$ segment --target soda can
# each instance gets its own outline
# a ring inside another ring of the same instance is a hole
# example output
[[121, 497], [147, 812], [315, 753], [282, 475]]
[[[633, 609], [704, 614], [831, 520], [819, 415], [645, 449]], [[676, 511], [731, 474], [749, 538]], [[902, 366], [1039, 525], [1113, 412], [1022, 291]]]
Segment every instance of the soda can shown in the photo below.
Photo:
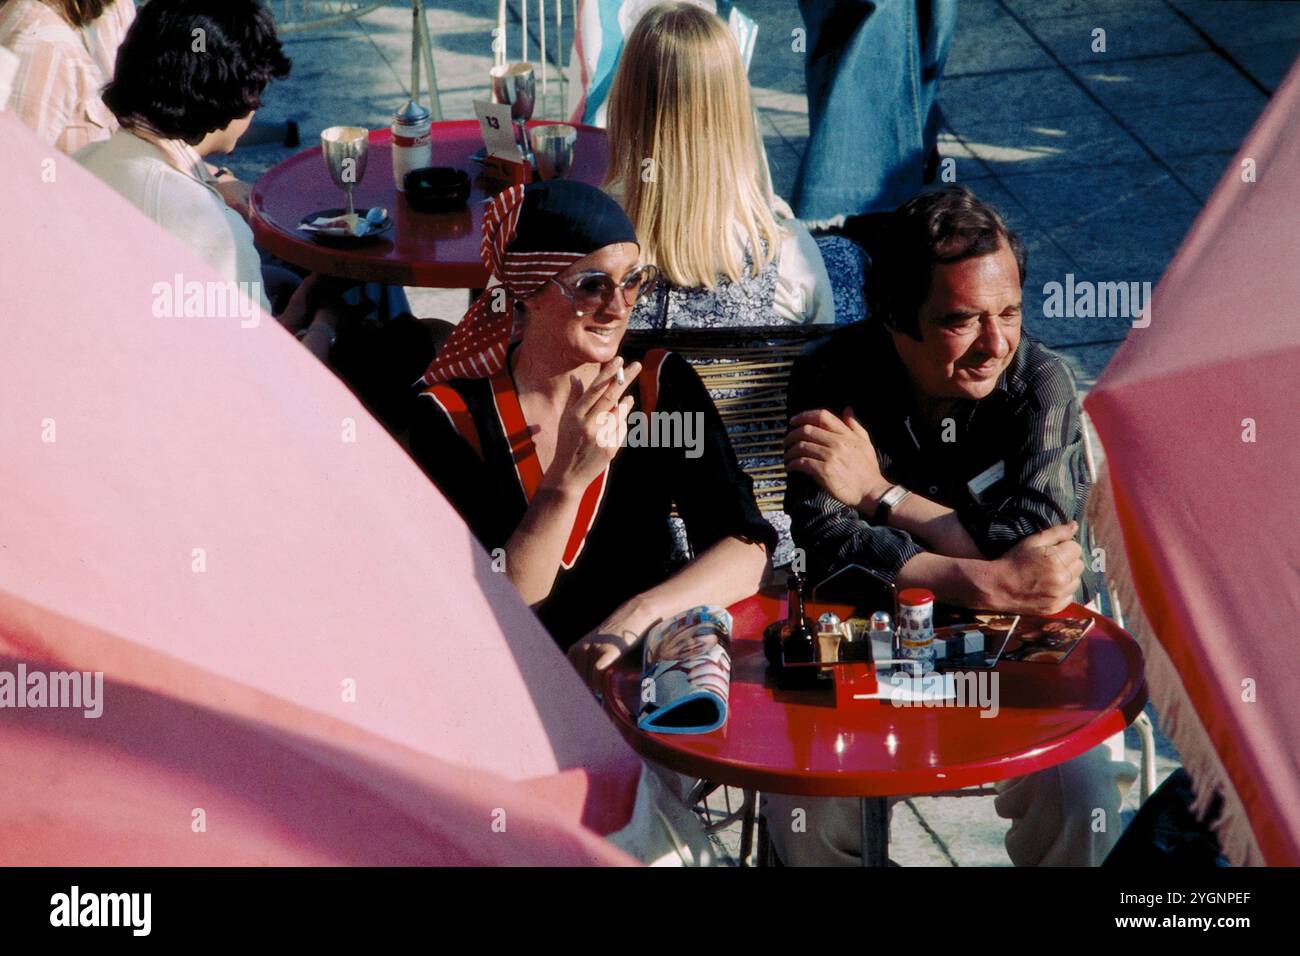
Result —
[[431, 166], [431, 122], [429, 109], [409, 100], [406, 105], [395, 115], [391, 126], [392, 142], [392, 157], [395, 186], [398, 191], [404, 191], [404, 180], [406, 175], [413, 170]]
[[927, 589], [919, 588], [909, 588], [901, 591], [898, 596], [899, 609], [897, 625], [897, 633], [900, 650], [900, 655], [903, 659], [917, 661], [920, 665], [919, 673], [928, 673], [934, 669], [934, 630], [933, 626], [934, 594]]

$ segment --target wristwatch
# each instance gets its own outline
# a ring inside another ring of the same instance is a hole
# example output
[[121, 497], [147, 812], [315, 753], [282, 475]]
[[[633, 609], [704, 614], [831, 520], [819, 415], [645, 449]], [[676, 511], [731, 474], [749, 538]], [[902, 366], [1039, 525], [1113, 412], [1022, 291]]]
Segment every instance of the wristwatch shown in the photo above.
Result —
[[913, 492], [899, 484], [893, 484], [881, 497], [876, 508], [872, 523], [878, 526], [883, 526], [892, 510]]

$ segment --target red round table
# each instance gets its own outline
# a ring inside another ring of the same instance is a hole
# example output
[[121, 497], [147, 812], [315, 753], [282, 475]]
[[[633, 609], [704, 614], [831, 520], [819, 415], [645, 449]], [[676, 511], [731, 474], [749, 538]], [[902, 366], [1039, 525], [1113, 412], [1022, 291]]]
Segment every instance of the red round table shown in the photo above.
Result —
[[[307, 213], [345, 205], [344, 193], [331, 181], [318, 145], [280, 162], [256, 181], [250, 199], [250, 221], [257, 244], [281, 259], [308, 270], [342, 278], [393, 285], [451, 288], [484, 288], [489, 278], [480, 258], [483, 201], [496, 193], [479, 175], [479, 167], [469, 157], [483, 146], [478, 120], [454, 120], [432, 124], [432, 165], [456, 167], [470, 174], [472, 183], [467, 208], [457, 212], [437, 214], [415, 211], [394, 186], [389, 129], [371, 131], [366, 172], [354, 189], [357, 208], [380, 206], [388, 208], [395, 224], [387, 235], [346, 247], [319, 243], [296, 228]], [[608, 164], [609, 152], [605, 130], [580, 125], [571, 179], [599, 186]]]
[[[609, 673], [604, 702], [626, 740], [644, 757], [683, 774], [745, 789], [797, 795], [863, 798], [863, 865], [884, 865], [887, 859], [887, 797], [943, 792], [1024, 775], [1062, 763], [1093, 748], [1127, 726], [1147, 702], [1142, 655], [1134, 639], [1110, 620], [1075, 604], [1057, 616], [1094, 618], [1094, 625], [1063, 664], [1001, 661], [996, 668], [999, 712], [984, 718], [977, 707], [901, 707], [882, 700], [836, 708], [833, 692], [778, 690], [767, 674], [762, 645], [762, 628], [785, 615], [785, 596], [758, 594], [733, 606], [732, 677], [727, 724], [713, 733], [688, 735], [648, 733], [636, 728], [640, 678], [639, 655], [632, 655]], [[854, 609], [844, 605], [808, 604], [811, 620], [829, 609], [846, 618]]]

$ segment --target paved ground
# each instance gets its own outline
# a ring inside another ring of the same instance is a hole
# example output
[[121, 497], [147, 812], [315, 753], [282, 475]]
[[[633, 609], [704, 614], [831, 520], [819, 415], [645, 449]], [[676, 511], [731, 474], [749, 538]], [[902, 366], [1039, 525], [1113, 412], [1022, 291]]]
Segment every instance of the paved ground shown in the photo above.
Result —
[[[1053, 281], [1156, 282], [1240, 143], [1300, 50], [1300, 3], [1191, 0], [961, 0], [958, 26], [939, 98], [945, 124], [940, 152], [955, 160], [955, 177], [1000, 208], [1031, 250], [1025, 314], [1028, 329], [1068, 358], [1083, 389], [1093, 383], [1129, 327], [1128, 318], [1049, 318], [1042, 313], [1043, 285]], [[294, 73], [268, 91], [260, 120], [297, 120], [309, 145], [325, 126], [346, 123], [382, 127], [408, 96], [410, 18], [407, 5], [393, 1], [355, 23], [285, 36]], [[801, 55], [791, 50], [790, 33], [801, 25], [793, 0], [740, 0], [739, 7], [758, 21], [760, 31], [751, 75], [777, 192], [789, 195], [808, 133]], [[1001, 843], [1006, 826], [994, 813], [991, 798], [915, 798], [895, 808], [891, 856], [904, 865], [1008, 865]], [[491, 0], [429, 0], [429, 20], [446, 118], [473, 117], [472, 100], [484, 97], [497, 4]], [[412, 291], [416, 314], [455, 319], [464, 310], [465, 292]], [[230, 164], [249, 181], [291, 152], [275, 145], [242, 147]], [[1157, 763], [1160, 779], [1177, 766], [1177, 756], [1162, 738]], [[511, 0], [510, 52], [517, 57], [519, 0]], [[552, 89], [551, 107], [536, 114], [560, 118], [559, 98]], [[734, 827], [722, 839], [734, 851], [739, 841]], [[1105, 52], [1093, 52], [1101, 29], [1105, 31]]]

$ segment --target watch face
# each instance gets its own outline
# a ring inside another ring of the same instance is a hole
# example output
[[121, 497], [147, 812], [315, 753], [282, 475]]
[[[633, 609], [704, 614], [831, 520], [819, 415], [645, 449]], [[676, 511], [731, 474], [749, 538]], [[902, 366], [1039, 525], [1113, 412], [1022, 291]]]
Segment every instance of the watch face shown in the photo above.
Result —
[[891, 509], [909, 493], [907, 489], [900, 485], [895, 485], [889, 489], [883, 497], [881, 502]]

